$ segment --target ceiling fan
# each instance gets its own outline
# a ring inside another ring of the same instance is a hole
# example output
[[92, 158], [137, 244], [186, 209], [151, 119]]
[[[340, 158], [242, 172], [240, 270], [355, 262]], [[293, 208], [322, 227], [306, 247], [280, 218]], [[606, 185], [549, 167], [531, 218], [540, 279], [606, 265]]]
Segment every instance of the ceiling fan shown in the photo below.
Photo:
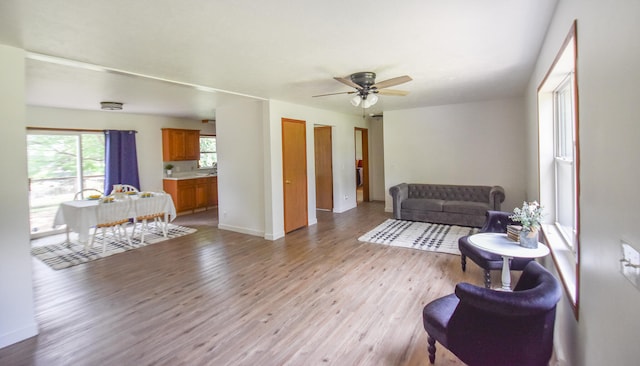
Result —
[[386, 88], [408, 82], [413, 79], [406, 75], [393, 78], [375, 83], [376, 74], [373, 72], [358, 72], [345, 77], [334, 77], [334, 79], [344, 84], [356, 89], [355, 91], [341, 92], [317, 95], [312, 97], [319, 97], [342, 94], [356, 94], [351, 100], [351, 104], [356, 107], [362, 105], [363, 108], [368, 108], [375, 104], [378, 100], [377, 94], [397, 96], [404, 96], [408, 94], [407, 91], [387, 89]]

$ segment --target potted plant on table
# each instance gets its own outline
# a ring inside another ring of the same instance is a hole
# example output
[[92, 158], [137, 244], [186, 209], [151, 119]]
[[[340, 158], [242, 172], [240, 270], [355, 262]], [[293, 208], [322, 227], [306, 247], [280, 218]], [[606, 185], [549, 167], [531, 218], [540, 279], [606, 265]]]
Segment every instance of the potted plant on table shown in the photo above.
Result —
[[519, 236], [520, 245], [527, 248], [537, 248], [538, 244], [538, 235], [541, 225], [541, 221], [543, 208], [537, 201], [529, 202], [524, 201], [522, 208], [515, 208], [513, 215], [509, 216], [513, 220], [521, 223], [522, 227]]
[[171, 177], [172, 175], [172, 170], [174, 166], [175, 165], [170, 164], [166, 164], [165, 167], [167, 177]]

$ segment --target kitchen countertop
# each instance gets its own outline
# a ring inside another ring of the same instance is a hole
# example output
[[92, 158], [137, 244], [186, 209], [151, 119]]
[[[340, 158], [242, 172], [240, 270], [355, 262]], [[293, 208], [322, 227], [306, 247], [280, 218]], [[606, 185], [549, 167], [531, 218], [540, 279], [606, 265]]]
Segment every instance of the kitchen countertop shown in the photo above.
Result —
[[217, 177], [217, 174], [209, 173], [186, 173], [184, 174], [174, 175], [171, 177], [166, 177], [166, 176], [162, 179], [167, 180], [182, 180], [193, 179], [202, 178], [213, 177]]

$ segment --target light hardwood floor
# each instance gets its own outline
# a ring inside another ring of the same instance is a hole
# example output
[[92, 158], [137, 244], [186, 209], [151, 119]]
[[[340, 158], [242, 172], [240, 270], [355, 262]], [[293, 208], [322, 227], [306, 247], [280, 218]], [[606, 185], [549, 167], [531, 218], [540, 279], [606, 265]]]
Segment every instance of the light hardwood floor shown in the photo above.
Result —
[[[318, 224], [292, 233], [277, 241], [216, 229], [217, 219], [212, 211], [177, 218], [178, 223], [198, 228], [196, 233], [55, 272], [34, 258], [33, 263], [35, 302], [40, 332], [38, 336], [0, 350], [0, 365], [428, 365], [426, 334], [423, 329], [421, 312], [424, 305], [435, 298], [452, 292], [456, 283], [462, 281], [482, 285], [482, 273], [476, 265], [470, 262], [466, 273], [461, 272], [458, 256], [362, 243], [356, 239], [389, 217], [380, 202], [363, 204], [345, 213], [318, 212]], [[463, 365], [458, 359], [438, 345], [436, 365]]]

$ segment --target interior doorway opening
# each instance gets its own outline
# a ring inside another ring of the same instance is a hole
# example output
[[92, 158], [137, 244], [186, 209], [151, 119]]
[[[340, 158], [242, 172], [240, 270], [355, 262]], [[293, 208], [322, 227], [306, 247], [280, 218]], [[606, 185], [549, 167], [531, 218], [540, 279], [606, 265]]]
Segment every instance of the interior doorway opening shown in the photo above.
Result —
[[355, 195], [357, 204], [370, 201], [369, 194], [369, 165], [368, 142], [368, 130], [363, 128], [356, 127], [354, 132], [355, 146], [355, 165], [356, 169], [355, 173], [356, 181], [356, 190]]

